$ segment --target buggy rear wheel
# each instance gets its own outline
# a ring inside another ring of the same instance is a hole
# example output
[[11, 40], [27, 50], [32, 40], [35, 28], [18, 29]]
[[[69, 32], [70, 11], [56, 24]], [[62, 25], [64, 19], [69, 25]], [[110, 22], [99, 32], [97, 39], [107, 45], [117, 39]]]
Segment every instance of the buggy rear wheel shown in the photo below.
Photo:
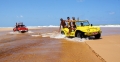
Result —
[[61, 34], [64, 35], [65, 35], [64, 31], [61, 31]]

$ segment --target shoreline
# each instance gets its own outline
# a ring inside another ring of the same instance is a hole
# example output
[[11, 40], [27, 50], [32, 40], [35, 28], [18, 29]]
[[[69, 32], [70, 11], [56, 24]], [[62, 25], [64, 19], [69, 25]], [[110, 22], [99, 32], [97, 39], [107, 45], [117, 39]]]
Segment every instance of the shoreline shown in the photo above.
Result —
[[[0, 28], [0, 31], [13, 31], [13, 28], [15, 27], [7, 27], [9, 28], [5, 27], [7, 28]], [[43, 29], [39, 27], [30, 27], [32, 28], [27, 28], [31, 30], [32, 29]]]

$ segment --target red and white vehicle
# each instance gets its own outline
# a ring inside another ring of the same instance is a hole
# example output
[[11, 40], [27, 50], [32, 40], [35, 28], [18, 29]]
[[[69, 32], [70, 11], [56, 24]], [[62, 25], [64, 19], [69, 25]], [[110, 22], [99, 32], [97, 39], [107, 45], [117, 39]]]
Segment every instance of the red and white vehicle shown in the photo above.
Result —
[[13, 28], [14, 33], [16, 31], [17, 31], [21, 33], [23, 33], [28, 32], [28, 28], [21, 22], [20, 23], [16, 23], [16, 27]]

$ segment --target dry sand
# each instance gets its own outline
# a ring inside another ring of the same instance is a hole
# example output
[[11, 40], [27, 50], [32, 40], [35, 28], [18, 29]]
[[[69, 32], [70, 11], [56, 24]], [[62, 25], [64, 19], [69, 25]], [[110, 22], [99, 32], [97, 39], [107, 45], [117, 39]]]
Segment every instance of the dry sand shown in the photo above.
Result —
[[94, 54], [93, 52], [90, 48], [89, 50], [88, 44], [87, 46], [86, 43], [82, 42], [84, 43], [76, 42], [64, 41], [64, 44], [62, 45], [63, 47], [62, 46], [63, 51], [62, 49], [63, 52], [62, 57], [62, 61], [60, 62], [105, 62], [105, 60], [101, 58], [97, 57], [99, 56], [96, 56], [95, 52]]
[[95, 53], [98, 53], [96, 54], [100, 56], [107, 62], [120, 62], [120, 35], [110, 35], [108, 36], [103, 36], [100, 40], [96, 40], [86, 41], [86, 42], [92, 50], [94, 50]]
[[0, 28], [0, 31], [8, 31], [13, 30], [13, 28]]

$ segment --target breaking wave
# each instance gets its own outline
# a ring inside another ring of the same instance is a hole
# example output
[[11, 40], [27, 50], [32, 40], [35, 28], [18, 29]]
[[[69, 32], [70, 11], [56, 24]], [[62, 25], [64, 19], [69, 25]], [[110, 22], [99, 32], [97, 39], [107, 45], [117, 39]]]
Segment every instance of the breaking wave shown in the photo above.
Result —
[[120, 25], [98, 25], [101, 27], [120, 27]]
[[[49, 26], [45, 25], [47, 26], [27, 26], [28, 28], [32, 28], [45, 27], [58, 27], [60, 26], [52, 25], [47, 25]], [[108, 24], [104, 25], [97, 25], [95, 26], [104, 27], [120, 27], [120, 24], [113, 25], [109, 25]], [[12, 27], [0, 27], [1, 28], [14, 28]]]
[[[104, 27], [120, 27], [120, 24], [114, 25], [109, 25], [105, 24], [107, 25], [97, 25], [95, 26]], [[33, 27], [58, 27], [60, 26], [53, 25], [49, 25], [47, 26], [28, 26], [28, 28]]]

